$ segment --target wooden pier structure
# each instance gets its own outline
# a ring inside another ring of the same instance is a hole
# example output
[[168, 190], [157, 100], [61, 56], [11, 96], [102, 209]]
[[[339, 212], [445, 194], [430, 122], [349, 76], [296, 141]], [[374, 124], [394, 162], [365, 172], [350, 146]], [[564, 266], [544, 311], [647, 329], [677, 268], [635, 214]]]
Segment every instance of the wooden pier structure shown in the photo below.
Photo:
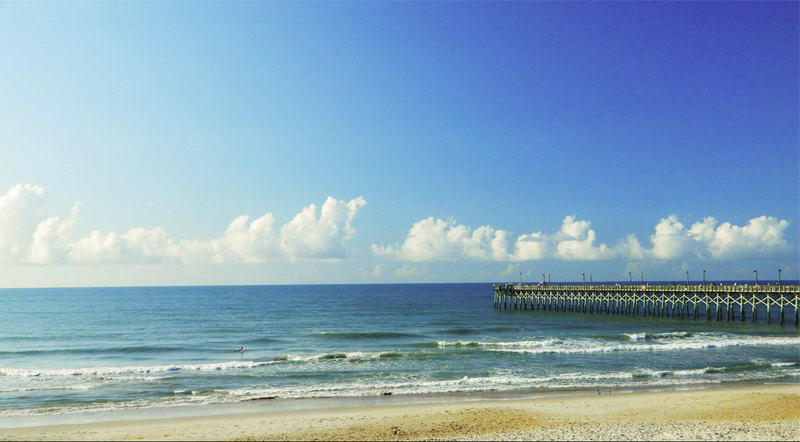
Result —
[[770, 324], [777, 315], [777, 323], [784, 324], [786, 314], [792, 316], [796, 327], [800, 324], [798, 305], [800, 296], [800, 285], [707, 285], [703, 284], [631, 285], [616, 284], [612, 285], [582, 284], [577, 285], [545, 284], [494, 284], [494, 308], [509, 310], [534, 310], [599, 314], [620, 314], [638, 316], [697, 319], [701, 316], [719, 321], [758, 321], [760, 316]]

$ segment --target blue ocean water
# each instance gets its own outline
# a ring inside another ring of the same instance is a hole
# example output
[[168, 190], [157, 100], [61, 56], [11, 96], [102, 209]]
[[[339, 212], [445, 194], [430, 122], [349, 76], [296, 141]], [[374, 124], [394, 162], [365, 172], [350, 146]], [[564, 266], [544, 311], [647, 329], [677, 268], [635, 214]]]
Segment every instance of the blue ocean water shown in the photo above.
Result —
[[46, 415], [89, 411], [235, 402], [263, 398], [358, 397], [362, 396], [466, 393], [493, 391], [508, 392], [609, 388], [665, 387], [744, 382], [800, 382], [800, 335], [790, 320], [785, 326], [746, 322], [722, 322], [554, 312], [494, 310], [492, 284], [415, 284], [389, 285], [230, 286], [25, 289], [0, 289], [0, 416]]

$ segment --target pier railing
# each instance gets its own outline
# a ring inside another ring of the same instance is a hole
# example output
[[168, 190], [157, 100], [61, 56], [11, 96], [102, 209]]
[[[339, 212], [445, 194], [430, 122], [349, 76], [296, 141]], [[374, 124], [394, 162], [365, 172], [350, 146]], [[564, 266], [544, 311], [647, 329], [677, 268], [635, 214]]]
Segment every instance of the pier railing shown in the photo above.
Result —
[[771, 323], [775, 316], [780, 324], [784, 323], [786, 314], [793, 316], [795, 326], [800, 325], [800, 285], [696, 284], [571, 284], [563, 285], [537, 284], [495, 284], [494, 289], [494, 307], [498, 309], [563, 311], [587, 313], [623, 314], [642, 316], [691, 318], [696, 319], [702, 314], [708, 319], [744, 321], [748, 318], [755, 323], [760, 317]]

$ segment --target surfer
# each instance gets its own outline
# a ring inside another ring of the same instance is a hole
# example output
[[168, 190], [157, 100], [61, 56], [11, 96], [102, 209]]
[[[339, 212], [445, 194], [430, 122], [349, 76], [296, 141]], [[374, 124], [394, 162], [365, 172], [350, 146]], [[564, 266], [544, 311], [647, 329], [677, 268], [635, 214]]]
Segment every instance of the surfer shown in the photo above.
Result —
[[244, 351], [244, 347], [241, 347], [237, 350], [235, 350], [241, 353], [245, 352]]

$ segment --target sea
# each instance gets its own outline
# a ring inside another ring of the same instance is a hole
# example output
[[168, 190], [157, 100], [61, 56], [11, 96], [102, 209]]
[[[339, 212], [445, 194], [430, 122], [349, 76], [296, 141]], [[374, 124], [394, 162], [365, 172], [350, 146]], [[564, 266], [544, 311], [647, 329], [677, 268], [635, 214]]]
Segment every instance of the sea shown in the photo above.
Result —
[[724, 384], [761, 383], [797, 383], [800, 379], [800, 335], [791, 318], [784, 325], [735, 321], [731, 322], [555, 312], [494, 310], [492, 283], [467, 284], [310, 285], [0, 289], [0, 426], [16, 425], [26, 416], [50, 417], [135, 409], [142, 410], [267, 401], [271, 403], [312, 404], [314, 399], [391, 398], [471, 397], [579, 391], [700, 388]]

